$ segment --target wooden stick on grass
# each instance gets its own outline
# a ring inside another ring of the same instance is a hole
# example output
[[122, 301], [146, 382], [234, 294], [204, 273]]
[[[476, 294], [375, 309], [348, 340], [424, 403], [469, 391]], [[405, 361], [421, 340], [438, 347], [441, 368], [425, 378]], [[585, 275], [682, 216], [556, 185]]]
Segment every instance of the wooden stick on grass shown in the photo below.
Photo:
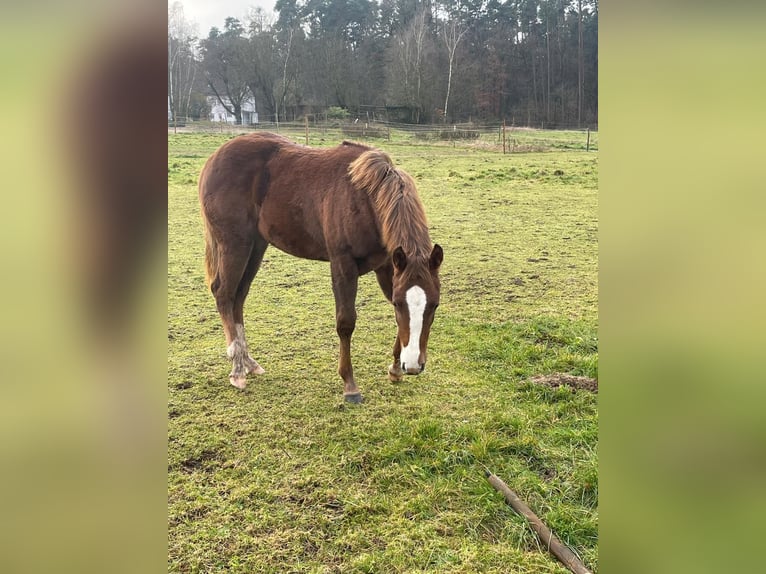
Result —
[[552, 532], [518, 496], [499, 478], [486, 470], [486, 476], [490, 484], [503, 495], [508, 503], [515, 511], [526, 519], [540, 540], [559, 561], [575, 574], [592, 574], [572, 551], [557, 538]]

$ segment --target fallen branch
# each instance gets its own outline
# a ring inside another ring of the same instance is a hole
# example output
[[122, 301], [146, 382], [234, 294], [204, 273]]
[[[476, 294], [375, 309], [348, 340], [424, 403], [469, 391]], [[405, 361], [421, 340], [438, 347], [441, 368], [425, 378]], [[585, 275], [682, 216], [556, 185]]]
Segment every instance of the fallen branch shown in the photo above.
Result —
[[527, 520], [539, 539], [556, 558], [565, 566], [575, 574], [592, 574], [572, 551], [557, 538], [552, 532], [518, 496], [498, 477], [486, 470], [486, 476], [490, 484], [503, 495], [510, 506], [519, 514]]

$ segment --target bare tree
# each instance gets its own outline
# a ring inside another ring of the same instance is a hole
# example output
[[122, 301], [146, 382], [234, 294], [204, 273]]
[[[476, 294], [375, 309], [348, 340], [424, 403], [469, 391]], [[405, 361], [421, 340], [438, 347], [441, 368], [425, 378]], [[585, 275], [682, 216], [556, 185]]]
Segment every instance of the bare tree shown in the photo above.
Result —
[[279, 47], [273, 31], [274, 19], [273, 14], [265, 12], [261, 7], [250, 10], [248, 25], [249, 36], [248, 41], [248, 64], [247, 82], [254, 98], [260, 93], [263, 97], [262, 106], [258, 107], [270, 115], [275, 109], [275, 93], [277, 81], [277, 72], [274, 61], [276, 52]]
[[272, 29], [276, 19], [273, 13], [265, 10], [261, 7], [251, 7], [248, 11], [246, 21], [251, 34], [259, 34]]
[[582, 120], [583, 94], [584, 69], [583, 50], [583, 21], [582, 0], [578, 0], [578, 96], [577, 98], [578, 114], [577, 124], [580, 128]]
[[168, 11], [168, 102], [170, 112], [174, 121], [179, 117], [188, 116], [198, 66], [196, 50], [197, 39], [196, 34], [196, 23], [185, 18], [182, 2], [174, 2]]
[[425, 74], [425, 65], [430, 44], [429, 28], [430, 12], [427, 7], [422, 7], [410, 21], [405, 29], [395, 35], [392, 42], [391, 63], [389, 83], [392, 89], [392, 95], [400, 102], [412, 107], [415, 112], [414, 122], [419, 123], [424, 106], [424, 100], [422, 87]]
[[469, 28], [464, 26], [456, 19], [452, 18], [443, 24], [441, 30], [441, 35], [447, 50], [448, 60], [448, 77], [447, 88], [444, 107], [444, 122], [446, 123], [448, 115], [448, 107], [451, 89], [452, 78], [455, 62], [455, 54], [460, 41]]
[[294, 82], [295, 78], [295, 74], [288, 75], [288, 70], [291, 63], [291, 54], [293, 46], [293, 42], [295, 35], [295, 28], [290, 28], [284, 33], [285, 41], [278, 53], [282, 60], [282, 82], [279, 96], [275, 100], [276, 107], [275, 114], [277, 125], [279, 121], [279, 111], [281, 106], [283, 119], [287, 120], [285, 107], [286, 99], [290, 84]]
[[262, 95], [264, 108], [279, 123], [280, 119], [285, 120], [288, 95], [292, 92], [294, 96], [299, 67], [295, 52], [301, 36], [300, 22], [296, 21], [287, 25], [279, 24], [273, 14], [265, 12], [260, 8], [251, 9], [248, 26], [249, 34], [251, 76], [248, 81], [252, 93]]

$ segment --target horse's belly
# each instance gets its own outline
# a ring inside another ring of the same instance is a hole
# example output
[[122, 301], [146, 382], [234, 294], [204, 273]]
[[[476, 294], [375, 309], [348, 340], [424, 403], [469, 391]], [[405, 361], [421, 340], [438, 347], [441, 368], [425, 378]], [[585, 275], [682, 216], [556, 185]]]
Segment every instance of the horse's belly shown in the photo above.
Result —
[[329, 261], [329, 257], [325, 250], [308, 244], [302, 246], [289, 242], [284, 242], [269, 240], [269, 243], [273, 245], [282, 251], [299, 258], [322, 261]]
[[263, 238], [278, 249], [296, 257], [314, 260], [329, 261], [324, 241], [314, 236], [311, 232], [295, 222], [291, 224], [283, 222], [277, 224], [267, 223], [267, 219], [262, 217], [259, 222], [259, 231]]

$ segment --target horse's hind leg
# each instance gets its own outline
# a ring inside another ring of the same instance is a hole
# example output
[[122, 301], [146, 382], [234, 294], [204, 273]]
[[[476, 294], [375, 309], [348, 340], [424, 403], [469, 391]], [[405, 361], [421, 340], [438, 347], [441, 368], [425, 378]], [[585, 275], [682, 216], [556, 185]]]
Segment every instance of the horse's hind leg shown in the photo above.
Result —
[[255, 240], [252, 251], [243, 275], [239, 283], [234, 302], [234, 314], [235, 326], [238, 337], [241, 329], [241, 339], [244, 343], [245, 347], [244, 358], [244, 363], [246, 374], [252, 373], [258, 375], [263, 374], [266, 372], [249, 353], [244, 333], [244, 321], [243, 312], [244, 304], [252, 282], [258, 271], [268, 244], [259, 234]]
[[211, 286], [222, 322], [226, 338], [227, 350], [227, 356], [232, 360], [233, 366], [229, 377], [231, 384], [241, 389], [245, 388], [247, 371], [246, 360], [248, 356], [240, 308], [239, 312], [235, 312], [237, 295], [241, 281], [248, 265], [253, 248], [252, 241], [238, 241], [229, 241], [225, 246], [219, 243], [219, 261], [217, 274]]

